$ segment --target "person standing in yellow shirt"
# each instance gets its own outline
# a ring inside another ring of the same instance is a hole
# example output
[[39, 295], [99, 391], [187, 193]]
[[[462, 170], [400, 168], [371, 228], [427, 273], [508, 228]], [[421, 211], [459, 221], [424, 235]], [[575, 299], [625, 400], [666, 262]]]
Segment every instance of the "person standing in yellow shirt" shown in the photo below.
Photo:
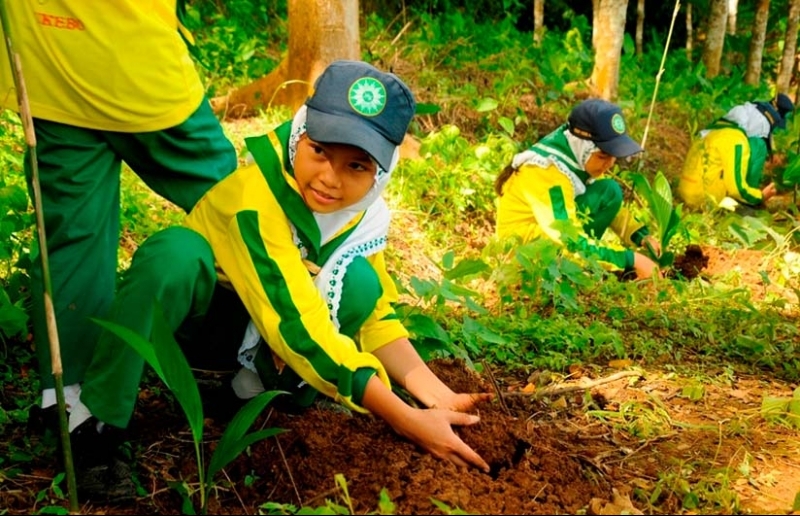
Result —
[[[37, 157], [55, 311], [61, 349], [67, 410], [75, 403], [101, 328], [89, 318], [106, 316], [114, 296], [120, 226], [120, 176], [123, 161], [152, 189], [187, 212], [210, 187], [234, 170], [237, 164], [236, 152], [210, 108], [186, 43], [191, 36], [181, 24], [182, 1], [170, 0], [97, 2], [92, 0], [6, 1], [10, 36], [21, 60], [37, 142]], [[55, 395], [42, 294], [44, 290], [41, 267], [30, 268], [33, 331], [41, 377], [43, 413], [31, 415], [50, 425], [56, 424]], [[5, 109], [18, 109], [7, 52], [0, 52], [0, 101]], [[26, 159], [26, 178], [32, 196], [31, 171]], [[38, 246], [32, 253], [32, 263], [37, 264]]]

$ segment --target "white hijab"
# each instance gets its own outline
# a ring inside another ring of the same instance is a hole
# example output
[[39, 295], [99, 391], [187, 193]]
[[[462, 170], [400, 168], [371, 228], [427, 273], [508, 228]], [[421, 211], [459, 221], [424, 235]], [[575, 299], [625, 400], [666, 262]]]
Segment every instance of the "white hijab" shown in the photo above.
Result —
[[[750, 137], [768, 138], [770, 132], [771, 126], [765, 115], [760, 111], [754, 103], [747, 102], [743, 104], [733, 107], [723, 118], [737, 125]], [[708, 130], [701, 131], [701, 136], [705, 136], [708, 132]]]

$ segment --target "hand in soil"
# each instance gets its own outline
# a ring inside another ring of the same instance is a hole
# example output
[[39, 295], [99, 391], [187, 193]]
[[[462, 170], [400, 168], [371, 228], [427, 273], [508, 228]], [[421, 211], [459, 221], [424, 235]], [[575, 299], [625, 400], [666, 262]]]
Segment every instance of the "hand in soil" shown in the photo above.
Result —
[[432, 408], [448, 409], [453, 411], [464, 412], [471, 412], [479, 403], [491, 401], [494, 397], [494, 394], [488, 393], [453, 393], [449, 400], [445, 400]]
[[657, 263], [640, 253], [636, 252], [634, 255], [634, 269], [638, 279], [646, 279], [651, 277], [656, 274], [660, 274]]
[[476, 424], [481, 420], [478, 416], [445, 409], [414, 409], [410, 418], [404, 421], [400, 428], [396, 428], [397, 431], [422, 447], [435, 457], [448, 460], [459, 466], [468, 467], [472, 465], [488, 473], [490, 469], [489, 464], [459, 438], [452, 429], [452, 425], [469, 426]]

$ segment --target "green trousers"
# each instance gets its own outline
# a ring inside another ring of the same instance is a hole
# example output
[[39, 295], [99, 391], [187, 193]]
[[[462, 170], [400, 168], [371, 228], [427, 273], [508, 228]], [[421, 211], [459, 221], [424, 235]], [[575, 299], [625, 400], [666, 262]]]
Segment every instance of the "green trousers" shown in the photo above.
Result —
[[[120, 173], [123, 160], [154, 191], [187, 212], [209, 188], [236, 168], [237, 160], [235, 151], [205, 99], [195, 113], [182, 124], [166, 130], [144, 133], [124, 133], [84, 129], [39, 119], [34, 121], [37, 141], [37, 156], [54, 306], [62, 358], [64, 385], [83, 381], [100, 329], [89, 318], [106, 316], [114, 296], [118, 261], [117, 257], [120, 227]], [[37, 247], [32, 252], [31, 282], [33, 331], [43, 388], [54, 387], [43, 299], [43, 279]], [[26, 159], [26, 173], [29, 191], [32, 197], [31, 170]]]
[[[204, 237], [189, 228], [173, 227], [161, 231], [148, 238], [135, 253], [130, 267], [123, 277], [107, 319], [131, 329], [147, 339], [151, 340], [153, 313], [160, 305], [167, 321], [191, 364], [205, 368], [230, 369], [237, 367], [236, 356], [250, 318], [237, 294], [217, 284], [212, 250]], [[94, 415], [104, 422], [123, 428], [127, 426], [134, 410], [145, 362], [134, 349], [108, 331], [102, 331], [82, 387], [81, 399]], [[372, 312], [382, 292], [377, 276], [367, 261], [359, 256], [350, 265], [343, 281], [342, 304], [339, 313], [341, 331], [352, 337]], [[288, 390], [302, 406], [310, 403], [317, 393], [308, 386], [300, 386], [300, 378], [287, 366], [279, 375], [275, 369], [267, 346], [262, 344], [263, 356], [271, 358], [257, 362], [257, 369], [266, 389]]]
[[623, 195], [621, 188], [615, 180], [607, 178], [597, 180], [586, 186], [586, 192], [575, 198], [576, 205], [586, 220], [583, 226], [584, 230], [589, 236], [600, 239], [618, 214], [622, 205]]

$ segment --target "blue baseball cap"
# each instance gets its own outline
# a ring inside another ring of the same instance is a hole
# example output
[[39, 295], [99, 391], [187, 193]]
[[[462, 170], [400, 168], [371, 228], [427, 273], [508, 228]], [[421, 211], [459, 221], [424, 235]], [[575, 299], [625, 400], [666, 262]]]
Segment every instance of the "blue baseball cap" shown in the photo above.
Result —
[[340, 60], [330, 64], [315, 82], [314, 93], [306, 100], [307, 112], [306, 126], [308, 137], [321, 143], [336, 143], [352, 145], [366, 151], [385, 171], [390, 169], [395, 150], [402, 142], [415, 111], [416, 104], [412, 92], [396, 75], [380, 71], [372, 65], [360, 61]]
[[776, 128], [785, 128], [786, 124], [784, 118], [777, 109], [771, 102], [761, 101], [754, 102], [754, 103], [759, 112], [766, 118], [770, 125], [770, 133]]
[[626, 125], [621, 110], [617, 105], [602, 99], [587, 99], [573, 109], [568, 118], [568, 126], [571, 133], [580, 138], [593, 141], [601, 150], [614, 157], [621, 158], [642, 152], [642, 147], [627, 134]]
[[794, 111], [794, 105], [790, 98], [784, 93], [779, 93], [772, 99], [771, 103], [777, 110], [780, 115], [785, 121], [790, 114]]

